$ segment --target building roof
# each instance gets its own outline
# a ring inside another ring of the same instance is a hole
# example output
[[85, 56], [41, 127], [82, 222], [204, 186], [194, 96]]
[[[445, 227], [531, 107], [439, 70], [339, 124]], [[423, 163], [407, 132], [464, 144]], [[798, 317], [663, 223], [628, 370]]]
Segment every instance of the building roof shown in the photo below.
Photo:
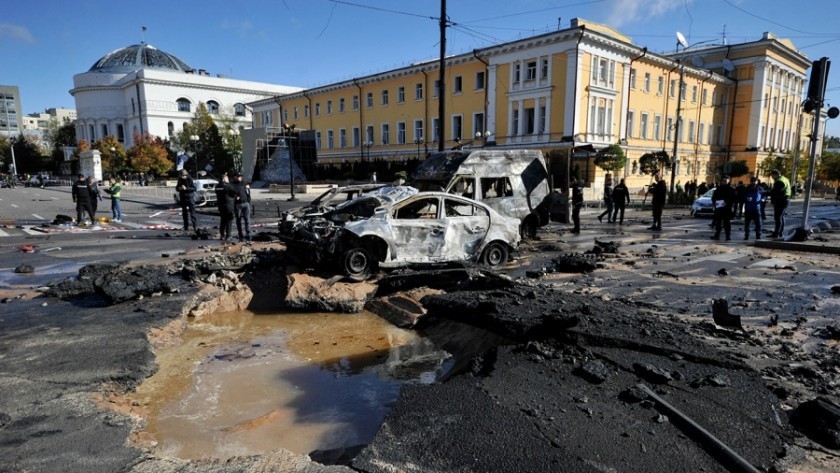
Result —
[[141, 69], [154, 69], [184, 72], [193, 69], [183, 61], [174, 55], [165, 52], [145, 43], [141, 43], [116, 50], [102, 57], [90, 68], [88, 72], [129, 72]]

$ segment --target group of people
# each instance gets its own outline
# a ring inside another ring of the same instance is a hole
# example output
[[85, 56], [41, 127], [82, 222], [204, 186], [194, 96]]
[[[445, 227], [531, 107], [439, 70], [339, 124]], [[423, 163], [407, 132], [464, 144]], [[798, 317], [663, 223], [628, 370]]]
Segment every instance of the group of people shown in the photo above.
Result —
[[730, 176], [725, 175], [720, 183], [715, 189], [712, 196], [712, 202], [714, 206], [714, 216], [713, 225], [715, 229], [715, 233], [711, 238], [719, 241], [722, 231], [726, 240], [731, 240], [731, 220], [743, 212], [745, 240], [749, 239], [751, 227], [755, 227], [755, 239], [761, 239], [762, 222], [765, 218], [765, 209], [768, 198], [773, 209], [774, 229], [769, 238], [782, 237], [785, 229], [787, 210], [793, 193], [790, 181], [777, 170], [773, 170], [770, 174], [774, 184], [768, 189], [756, 176], [750, 179], [749, 185], [733, 187], [730, 182]]
[[[76, 209], [77, 217], [76, 222], [80, 225], [90, 224], [96, 221], [95, 215], [97, 211], [98, 203], [103, 200], [97, 181], [91, 176], [84, 177], [84, 174], [78, 174], [78, 180], [72, 184], [71, 193], [73, 201], [76, 205]], [[113, 175], [108, 178], [109, 186], [104, 190], [111, 198], [111, 202], [112, 220], [116, 222], [122, 222], [121, 197], [121, 191], [122, 185]]]
[[[219, 227], [221, 240], [229, 242], [232, 238], [232, 224], [235, 218], [239, 241], [251, 241], [251, 199], [250, 186], [245, 182], [241, 173], [235, 175], [233, 184], [226, 172], [218, 182], [214, 190], [216, 194], [218, 209], [220, 213], [220, 222]], [[197, 190], [195, 182], [189, 175], [188, 171], [184, 169], [180, 173], [176, 186], [179, 196], [184, 225], [182, 230], [189, 231], [191, 224], [194, 231], [198, 231], [195, 212], [195, 195]]]

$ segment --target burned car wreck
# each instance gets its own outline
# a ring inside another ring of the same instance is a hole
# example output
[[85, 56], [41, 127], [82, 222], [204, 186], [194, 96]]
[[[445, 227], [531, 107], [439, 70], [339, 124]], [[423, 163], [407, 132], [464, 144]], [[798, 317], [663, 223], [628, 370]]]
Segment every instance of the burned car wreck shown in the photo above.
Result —
[[296, 217], [293, 212], [285, 214], [279, 225], [280, 238], [299, 255], [315, 263], [332, 268], [355, 280], [365, 280], [376, 268], [394, 268], [421, 265], [477, 263], [492, 269], [502, 268], [508, 261], [510, 253], [518, 247], [520, 240], [518, 220], [503, 216], [485, 204], [463, 197], [441, 192], [419, 192], [410, 186], [386, 187], [345, 202], [322, 214], [313, 214], [309, 217]]

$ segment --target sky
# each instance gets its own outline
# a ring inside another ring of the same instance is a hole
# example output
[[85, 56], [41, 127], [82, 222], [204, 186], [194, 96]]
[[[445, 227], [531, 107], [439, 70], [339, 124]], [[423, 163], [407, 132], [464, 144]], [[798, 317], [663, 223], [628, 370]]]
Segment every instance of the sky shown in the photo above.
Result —
[[[241, 2], [214, 0], [146, 0], [142, 2], [119, 2], [99, 0], [48, 0], [34, 1], [0, 0], [0, 85], [18, 85], [24, 114], [36, 113], [52, 107], [76, 108], [70, 92], [74, 75], [85, 72], [104, 54], [143, 41], [178, 57], [194, 68], [238, 79], [302, 87], [315, 87], [438, 58], [441, 0], [252, 0]], [[461, 54], [480, 48], [569, 27], [572, 18], [581, 18], [607, 25], [632, 38], [634, 43], [657, 53], [674, 51], [678, 30], [690, 43], [733, 44], [760, 39], [765, 31], [790, 40], [812, 61], [827, 57], [835, 62], [826, 89], [826, 106], [840, 106], [840, 32], [836, 28], [840, 4], [833, 0], [531, 0], [447, 0], [447, 54]], [[829, 121], [826, 135], [840, 136], [840, 119]]]

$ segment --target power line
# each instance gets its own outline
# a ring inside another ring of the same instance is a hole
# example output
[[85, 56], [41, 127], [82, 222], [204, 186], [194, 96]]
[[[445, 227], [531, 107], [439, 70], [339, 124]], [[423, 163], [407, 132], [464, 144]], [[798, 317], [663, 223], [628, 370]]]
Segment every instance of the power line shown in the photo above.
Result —
[[378, 11], [397, 14], [401, 15], [421, 18], [426, 19], [439, 20], [438, 17], [422, 15], [408, 12], [389, 9], [367, 5], [359, 4], [347, 1], [341, 0], [328, 0], [328, 1], [339, 4]]
[[494, 17], [480, 19], [467, 22], [467, 24], [472, 24], [487, 21], [510, 18], [512, 17], [530, 14], [556, 10], [564, 8], [602, 3], [608, 0], [593, 0], [582, 2], [559, 6], [523, 12], [510, 14]]
[[[748, 15], [761, 20], [781, 27], [786, 29], [800, 33], [807, 34], [813, 34], [808, 32], [789, 27], [789, 26], [768, 19], [757, 15], [742, 8], [734, 4], [729, 0], [723, 0], [723, 2], [732, 7]], [[836, 36], [836, 34], [825, 34], [822, 36]]]

